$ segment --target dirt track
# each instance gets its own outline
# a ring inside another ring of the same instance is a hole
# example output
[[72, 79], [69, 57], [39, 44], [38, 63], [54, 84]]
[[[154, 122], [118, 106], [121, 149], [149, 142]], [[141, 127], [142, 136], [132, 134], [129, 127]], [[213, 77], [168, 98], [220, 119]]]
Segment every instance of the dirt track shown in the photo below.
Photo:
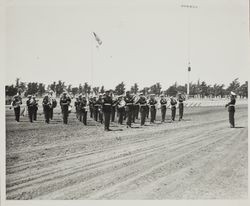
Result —
[[236, 129], [229, 128], [227, 111], [222, 107], [188, 108], [184, 117], [184, 121], [179, 122], [150, 125], [142, 128], [136, 123], [133, 129], [128, 129], [124, 126], [119, 126], [115, 124], [111, 127], [114, 131], [105, 133], [102, 126], [91, 121], [87, 127], [78, 122], [72, 114], [69, 125], [63, 125], [59, 116], [48, 126], [43, 121], [43, 117], [39, 117], [38, 122], [30, 124], [25, 117], [19, 124], [13, 121], [13, 117], [8, 111], [6, 117], [7, 132], [6, 147], [6, 183], [7, 199], [230, 199], [247, 198], [247, 163], [248, 151], [247, 105], [236, 108]]

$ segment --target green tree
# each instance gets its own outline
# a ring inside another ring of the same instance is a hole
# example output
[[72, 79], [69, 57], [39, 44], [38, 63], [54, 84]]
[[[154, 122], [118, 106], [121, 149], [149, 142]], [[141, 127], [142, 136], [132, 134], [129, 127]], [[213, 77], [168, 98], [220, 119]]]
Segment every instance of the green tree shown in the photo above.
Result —
[[160, 83], [157, 83], [153, 85], [150, 87], [150, 94], [154, 94], [159, 95], [161, 94], [161, 87]]
[[65, 83], [60, 80], [59, 80], [57, 84], [56, 85], [56, 89], [55, 87], [57, 96], [60, 96], [63, 92], [65, 89], [66, 88]]
[[73, 87], [71, 90], [71, 91], [74, 96], [79, 92], [79, 88], [77, 87]]
[[237, 78], [233, 80], [230, 84], [226, 90], [227, 94], [230, 94], [231, 91], [238, 93], [238, 91], [240, 87], [240, 83], [238, 79], [239, 78]]
[[115, 93], [118, 95], [121, 95], [125, 93], [125, 84], [122, 82], [116, 86], [114, 92]]
[[39, 83], [38, 88], [38, 95], [41, 97], [45, 92], [45, 85], [41, 83]]
[[144, 87], [141, 91], [140, 89], [141, 94], [142, 92], [144, 96], [145, 95], [149, 94], [150, 87], [149, 89], [149, 87]]
[[238, 88], [239, 91], [238, 92], [241, 98], [242, 97], [247, 97], [248, 99], [248, 81], [245, 81], [245, 83], [241, 85], [239, 89]]
[[29, 95], [33, 95], [38, 93], [38, 83], [34, 82], [29, 82], [31, 83], [28, 83], [27, 87], [27, 91], [25, 92], [25, 96]]
[[96, 95], [99, 94], [99, 89], [101, 88], [97, 87], [93, 87], [93, 91]]
[[176, 96], [177, 92], [178, 92], [177, 89], [177, 83], [176, 83], [172, 85], [165, 91], [165, 93], [166, 95], [171, 96]]
[[9, 85], [11, 86], [6, 85], [5, 88], [5, 92], [6, 96], [13, 96], [17, 94], [17, 88], [13, 85]]
[[104, 86], [101, 86], [100, 93], [104, 93], [105, 91]]
[[136, 94], [138, 93], [139, 89], [138, 85], [136, 82], [131, 88], [130, 92]]

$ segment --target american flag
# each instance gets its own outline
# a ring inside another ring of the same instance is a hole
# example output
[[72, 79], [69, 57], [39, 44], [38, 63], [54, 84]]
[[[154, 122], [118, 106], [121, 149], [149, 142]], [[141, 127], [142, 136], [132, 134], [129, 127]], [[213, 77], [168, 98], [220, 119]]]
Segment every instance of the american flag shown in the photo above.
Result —
[[102, 42], [95, 32], [93, 32], [95, 38], [98, 44], [101, 45], [102, 43]]

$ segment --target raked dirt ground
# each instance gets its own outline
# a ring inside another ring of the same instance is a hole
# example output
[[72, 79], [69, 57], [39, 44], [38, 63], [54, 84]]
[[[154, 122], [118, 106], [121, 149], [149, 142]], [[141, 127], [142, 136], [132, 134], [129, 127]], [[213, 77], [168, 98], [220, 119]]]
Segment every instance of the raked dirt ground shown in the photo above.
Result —
[[[77, 121], [74, 114], [70, 115], [69, 125], [63, 125], [60, 115], [55, 114], [55, 119], [48, 125], [44, 123], [44, 116], [39, 116], [38, 121], [32, 124], [28, 122], [27, 117], [22, 117], [20, 123], [14, 122], [13, 110], [6, 110], [6, 193], [7, 199], [59, 199], [63, 200], [68, 199], [232, 199], [247, 198], [248, 190], [248, 124], [247, 105], [238, 105], [236, 109], [235, 119], [237, 127], [233, 129], [229, 128], [227, 109], [221, 106], [207, 107], [185, 108], [184, 121], [160, 123], [160, 112], [158, 111], [157, 124], [140, 127], [139, 120], [131, 129], [127, 129], [125, 125], [119, 126], [114, 122], [111, 127], [112, 132], [103, 132], [103, 126], [89, 119], [87, 127]], [[170, 109], [167, 113], [169, 120]]]

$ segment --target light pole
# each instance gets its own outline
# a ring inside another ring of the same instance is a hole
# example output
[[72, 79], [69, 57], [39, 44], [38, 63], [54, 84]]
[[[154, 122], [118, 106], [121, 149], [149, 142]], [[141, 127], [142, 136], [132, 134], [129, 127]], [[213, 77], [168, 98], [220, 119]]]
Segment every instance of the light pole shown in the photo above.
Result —
[[[188, 32], [187, 30], [187, 43], [188, 47], [187, 49], [188, 65], [188, 70], [187, 87], [187, 98], [189, 98], [190, 85], [189, 81], [190, 83], [190, 74], [191, 70], [190, 51], [190, 12], [188, 12], [187, 19], [188, 23], [187, 28]], [[181, 5], [182, 8], [193, 9], [198, 8], [198, 6], [194, 5], [186, 4]]]

